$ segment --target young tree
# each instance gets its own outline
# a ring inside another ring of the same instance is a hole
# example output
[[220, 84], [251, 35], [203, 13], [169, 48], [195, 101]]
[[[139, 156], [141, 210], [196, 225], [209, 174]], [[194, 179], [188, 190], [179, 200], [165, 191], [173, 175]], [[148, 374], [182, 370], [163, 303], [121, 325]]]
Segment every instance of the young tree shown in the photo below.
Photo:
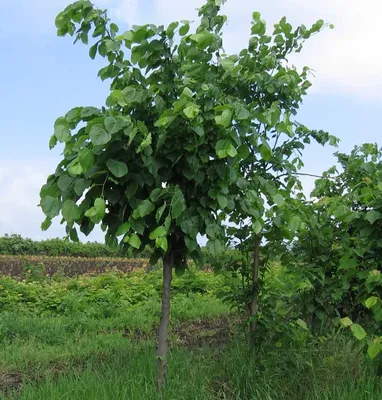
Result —
[[[324, 173], [323, 178], [317, 180], [312, 195], [318, 200], [315, 212], [321, 219], [313, 237], [318, 242], [325, 243], [323, 247], [311, 246], [315, 253], [311, 255], [311, 263], [314, 263], [325, 272], [326, 283], [335, 308], [340, 316], [345, 317], [342, 322], [345, 326], [349, 326], [357, 339], [364, 340], [368, 345], [368, 355], [372, 359], [382, 352], [381, 324], [382, 320], [382, 270], [380, 262], [382, 251], [381, 231], [382, 225], [382, 149], [376, 144], [366, 143], [354, 148], [350, 154], [336, 153], [340, 168], [334, 167]], [[331, 230], [330, 241], [323, 235], [325, 231]], [[367, 328], [366, 332], [358, 323]], [[331, 266], [329, 270], [325, 268], [327, 264]], [[317, 294], [324, 292], [323, 287]], [[325, 247], [327, 251], [323, 254]]]
[[222, 209], [227, 218], [234, 226], [230, 228], [231, 240], [241, 238], [239, 246], [242, 252], [252, 254], [250, 263], [245, 262], [247, 257], [243, 254], [242, 270], [247, 278], [246, 301], [250, 323], [249, 334], [250, 344], [254, 346], [259, 304], [259, 294], [261, 282], [261, 263], [264, 268], [266, 264], [259, 259], [262, 245], [265, 253], [273, 252], [277, 242], [292, 239], [295, 231], [302, 222], [298, 215], [290, 210], [290, 206], [296, 194], [300, 201], [304, 196], [299, 178], [300, 170], [303, 166], [302, 153], [306, 145], [313, 141], [322, 144], [337, 145], [338, 139], [324, 131], [311, 130], [297, 121], [295, 117], [311, 84], [308, 79], [309, 75], [309, 67], [304, 67], [300, 72], [288, 62], [289, 55], [301, 51], [305, 41], [328, 25], [319, 19], [309, 30], [304, 25], [293, 29], [284, 16], [275, 26], [272, 37], [266, 34], [266, 26], [259, 13], [254, 13], [252, 31], [248, 54], [241, 53], [240, 63], [251, 65], [251, 72], [254, 78], [253, 89], [249, 94], [240, 84], [243, 76], [239, 76], [236, 85], [237, 90], [248, 105], [254, 102], [259, 106], [251, 114], [248, 121], [238, 121], [240, 128], [250, 133], [242, 137], [241, 145], [238, 149], [243, 157], [239, 162], [240, 184], [232, 188], [236, 207], [232, 210]]
[[[224, 220], [226, 213], [234, 210], [238, 202], [237, 190], [247, 185], [246, 175], [239, 165], [252, 154], [267, 161], [272, 154], [266, 136], [258, 133], [258, 122], [271, 120], [282, 131], [293, 136], [294, 126], [283, 112], [282, 104], [296, 101], [285, 92], [289, 86], [306, 88], [310, 84], [305, 80], [307, 69], [300, 75], [293, 69], [281, 67], [287, 44], [299, 50], [302, 40], [323, 27], [322, 20], [311, 30], [301, 26], [295, 34], [284, 19], [272, 37], [265, 35], [265, 24], [255, 12], [249, 46], [236, 55], [228, 56], [224, 53], [221, 30], [227, 19], [218, 13], [223, 0], [208, 0], [199, 11], [200, 23], [191, 34], [189, 21], [171, 23], [168, 27], [151, 25], [136, 26], [120, 35], [117, 24], [110, 22], [105, 11], [97, 9], [87, 0], [79, 0], [70, 5], [56, 17], [58, 36], [70, 35], [87, 45], [89, 36], [95, 40], [89, 50], [90, 57], [95, 58], [97, 53], [108, 61], [98, 74], [102, 80], [111, 79], [110, 92], [104, 107], [76, 107], [56, 120], [50, 148], [59, 142], [64, 144], [63, 158], [41, 191], [41, 207], [46, 216], [41, 228], [48, 229], [52, 219], [61, 213], [69, 238], [78, 240], [77, 227], [85, 234], [91, 232], [95, 224], [101, 224], [108, 244], [132, 246], [138, 251], [147, 246], [153, 248], [152, 261], [161, 258], [163, 262], [163, 292], [157, 356], [158, 361], [157, 378], [158, 386], [162, 387], [166, 381], [168, 357], [168, 335], [172, 270], [185, 268], [187, 257], [200, 260], [200, 250], [197, 240], [198, 233], [207, 235], [209, 248], [215, 255], [223, 248], [225, 235]], [[296, 34], [301, 41], [295, 41]]]

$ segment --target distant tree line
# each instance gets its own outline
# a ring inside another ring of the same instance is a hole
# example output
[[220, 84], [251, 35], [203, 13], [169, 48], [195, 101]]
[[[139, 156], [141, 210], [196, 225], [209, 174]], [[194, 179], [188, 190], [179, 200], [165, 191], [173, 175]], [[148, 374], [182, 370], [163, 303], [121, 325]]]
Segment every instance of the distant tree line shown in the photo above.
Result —
[[[85, 243], [79, 242], [70, 242], [67, 240], [58, 238], [36, 241], [29, 238], [24, 238], [19, 234], [6, 235], [4, 237], [0, 237], [0, 255], [28, 255], [61, 256], [84, 257], [132, 257], [131, 252], [117, 248], [112, 248], [104, 244], [95, 242], [89, 242]], [[139, 256], [145, 258], [148, 254], [143, 250]]]

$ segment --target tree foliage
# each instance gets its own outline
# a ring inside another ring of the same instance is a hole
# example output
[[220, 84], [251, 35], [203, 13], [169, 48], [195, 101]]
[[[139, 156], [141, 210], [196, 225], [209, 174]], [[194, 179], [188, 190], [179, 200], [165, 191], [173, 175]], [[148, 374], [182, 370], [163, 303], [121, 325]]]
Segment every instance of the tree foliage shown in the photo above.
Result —
[[[314, 201], [304, 207], [306, 229], [300, 232], [295, 248], [298, 263], [302, 262], [314, 289], [303, 301], [307, 311], [313, 314], [320, 320], [330, 317], [341, 317], [342, 325], [350, 327], [355, 337], [360, 340], [365, 339], [368, 344], [368, 353], [371, 358], [375, 358], [381, 350], [382, 292], [382, 279], [380, 261], [381, 256], [382, 198], [382, 152], [378, 145], [366, 143], [360, 146], [356, 146], [350, 154], [336, 153], [338, 165], [325, 172], [322, 178], [316, 181], [315, 189], [312, 193]], [[366, 332], [359, 324], [366, 328]]]
[[[51, 220], [61, 212], [68, 233], [72, 239], [77, 240], [76, 224], [87, 235], [98, 222], [105, 231], [107, 243], [115, 246], [118, 240], [140, 250], [147, 244], [156, 248], [155, 255], [159, 256], [168, 250], [168, 237], [179, 244], [177, 267], [183, 266], [187, 255], [198, 259], [200, 249], [196, 239], [198, 233], [207, 235], [211, 251], [217, 253], [223, 247], [224, 230], [221, 223], [226, 214], [240, 206], [250, 214], [256, 213], [251, 197], [258, 199], [259, 193], [275, 190], [267, 182], [270, 175], [262, 176], [243, 203], [242, 194], [249, 181], [248, 167], [252, 166], [252, 176], [261, 165], [277, 170], [283, 159], [302, 147], [301, 142], [313, 136], [321, 141], [328, 137], [322, 132], [312, 132], [291, 120], [309, 85], [307, 67], [301, 73], [285, 64], [288, 54], [301, 49], [303, 41], [323, 27], [323, 21], [318, 21], [310, 30], [302, 26], [294, 30], [284, 17], [276, 26], [272, 36], [265, 35], [265, 22], [254, 12], [249, 46], [236, 55], [225, 55], [223, 48], [221, 30], [226, 20], [219, 12], [221, 2], [209, 0], [199, 11], [200, 24], [194, 33], [189, 31], [190, 22], [172, 23], [167, 27], [150, 25], [138, 26], [118, 36], [118, 26], [109, 22], [105, 11], [95, 9], [88, 0], [80, 0], [68, 7], [55, 18], [59, 36], [70, 35], [87, 44], [90, 36], [96, 40], [88, 52], [93, 59], [98, 54], [108, 60], [108, 65], [98, 72], [101, 79], [112, 79], [105, 108], [75, 107], [56, 121], [51, 143], [52, 148], [58, 141], [64, 143], [64, 158], [41, 190], [41, 206], [47, 218], [42, 227], [47, 229]], [[291, 140], [280, 150], [276, 143], [282, 134]]]
[[[324, 132], [310, 130], [296, 121], [294, 117], [309, 86], [309, 67], [299, 71], [288, 63], [289, 54], [302, 50], [303, 42], [324, 27], [324, 21], [319, 20], [310, 28], [300, 26], [294, 29], [284, 17], [275, 25], [272, 34], [267, 33], [266, 23], [258, 12], [253, 12], [249, 44], [237, 54], [229, 55], [224, 52], [222, 31], [227, 18], [219, 12], [224, 0], [208, 0], [199, 10], [199, 21], [194, 30], [189, 21], [173, 22], [168, 27], [152, 25], [135, 26], [123, 33], [108, 19], [106, 11], [97, 9], [87, 0], [79, 0], [69, 6], [55, 18], [58, 36], [69, 35], [86, 44], [91, 40], [90, 57], [102, 56], [107, 64], [97, 74], [103, 80], [110, 79], [110, 94], [102, 108], [78, 106], [56, 120], [50, 146], [54, 147], [59, 142], [64, 145], [63, 159], [41, 190], [41, 207], [47, 218], [41, 227], [47, 230], [53, 218], [61, 214], [68, 236], [73, 240], [78, 240], [77, 227], [87, 236], [98, 223], [105, 232], [106, 242], [111, 246], [129, 246], [139, 251], [149, 245], [152, 249], [152, 261], [162, 257], [164, 266], [164, 279], [160, 333], [162, 339], [167, 335], [172, 268], [185, 269], [187, 257], [200, 260], [201, 252], [196, 235], [206, 235], [208, 251], [214, 256], [219, 255], [227, 242], [226, 221], [237, 222], [250, 216], [253, 231], [257, 234], [264, 229], [265, 204], [271, 206], [270, 212], [277, 226], [284, 202], [297, 182], [293, 175], [302, 163], [298, 154], [312, 138], [321, 143], [336, 140]], [[164, 368], [167, 363], [165, 341], [159, 340], [158, 360]]]

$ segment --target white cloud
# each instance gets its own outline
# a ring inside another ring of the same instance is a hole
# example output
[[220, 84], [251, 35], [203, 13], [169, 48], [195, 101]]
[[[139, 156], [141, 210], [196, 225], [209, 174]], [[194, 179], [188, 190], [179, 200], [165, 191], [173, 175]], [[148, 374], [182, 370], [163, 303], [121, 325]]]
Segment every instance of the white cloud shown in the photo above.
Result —
[[[37, 206], [40, 200], [39, 195], [40, 188], [46, 181], [47, 176], [54, 171], [56, 160], [51, 160], [51, 162], [42, 162], [35, 160], [30, 160], [26, 163], [20, 160], [0, 161], [0, 185], [1, 189], [0, 204], [0, 237], [6, 233], [11, 234], [21, 234], [25, 237], [30, 237], [34, 239], [42, 239], [52, 237], [61, 237], [65, 236], [65, 227], [59, 224], [59, 218], [56, 218], [48, 231], [44, 232], [40, 229], [40, 224], [45, 218], [40, 208]], [[97, 230], [87, 238], [82, 235], [81, 238], [85, 240], [94, 240], [103, 241], [103, 237], [99, 230]]]
[[[335, 29], [325, 31], [308, 41], [303, 52], [292, 60], [298, 65], [307, 65], [315, 70], [313, 92], [355, 96], [363, 100], [382, 101], [382, 53], [380, 49], [379, 19], [382, 12], [382, 2], [378, 0], [313, 0], [242, 0], [238, 6], [238, 0], [228, 0], [224, 7], [224, 12], [228, 15], [229, 23], [226, 29], [225, 43], [227, 51], [234, 52], [247, 45], [251, 17], [253, 10], [260, 10], [270, 27], [282, 17], [286, 15], [293, 24], [311, 24], [321, 18], [335, 25]], [[153, 23], [161, 24], [183, 19], [194, 19], [198, 16], [195, 9], [203, 4], [203, 0], [180, 1], [176, 0], [153, 0], [153, 5], [148, 16], [147, 3], [129, 0], [125, 0], [118, 6], [116, 1], [111, 3], [116, 16], [130, 24]], [[129, 7], [134, 11], [130, 14], [122, 11]]]
[[98, 3], [101, 5], [110, 5], [111, 16], [123, 21], [131, 25], [140, 23], [139, 21], [142, 15], [139, 12], [139, 0], [124, 0], [116, 2], [109, 0], [100, 0]]
[[[356, 97], [362, 100], [382, 101], [382, 53], [380, 49], [380, 16], [382, 12], [382, 2], [377, 0], [297, 0], [227, 0], [223, 10], [229, 18], [225, 39], [227, 51], [234, 52], [246, 46], [247, 42], [252, 12], [259, 9], [270, 26], [284, 15], [294, 24], [304, 23], [308, 25], [321, 18], [335, 25], [334, 31], [328, 30], [309, 40], [304, 51], [292, 61], [299, 65], [307, 65], [315, 70], [315, 75], [313, 91], [321, 93]], [[147, 23], [166, 24], [174, 20], [193, 19], [197, 17], [196, 9], [203, 4], [205, 0], [95, 0], [96, 5], [109, 9], [111, 17], [130, 25]], [[5, 6], [11, 6], [13, 10], [21, 10], [22, 23], [40, 33], [54, 32], [53, 20], [55, 15], [68, 4], [68, 0], [36, 0], [32, 2], [25, 0], [5, 0]], [[9, 16], [16, 18], [16, 13]], [[28, 34], [34, 33], [29, 29]]]

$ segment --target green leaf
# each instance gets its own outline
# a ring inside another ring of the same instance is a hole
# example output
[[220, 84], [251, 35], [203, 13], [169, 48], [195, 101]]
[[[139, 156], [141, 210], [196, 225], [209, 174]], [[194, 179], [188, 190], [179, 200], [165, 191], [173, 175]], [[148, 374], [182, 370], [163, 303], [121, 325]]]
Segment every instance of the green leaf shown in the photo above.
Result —
[[340, 320], [340, 322], [341, 326], [346, 327], [348, 327], [352, 325], [353, 323], [351, 319], [347, 317], [345, 317]]
[[44, 232], [45, 231], [51, 226], [52, 222], [52, 220], [50, 218], [46, 217], [44, 221], [41, 224], [41, 228]]
[[239, 155], [243, 160], [247, 158], [248, 158], [249, 154], [250, 156], [250, 151], [248, 146], [246, 145], [241, 145], [237, 150], [237, 151]]
[[62, 118], [59, 118], [56, 122], [54, 128], [54, 134], [58, 141], [62, 143], [62, 142], [66, 142], [70, 140], [71, 138], [69, 126], [67, 124], [66, 120]]
[[115, 36], [116, 32], [117, 34], [119, 30], [119, 28], [115, 23], [111, 23], [110, 26], [110, 30], [112, 34], [112, 36]]
[[106, 206], [105, 201], [101, 198], [97, 198], [94, 202], [94, 206], [89, 209], [85, 212], [85, 216], [89, 218], [94, 223], [98, 223], [104, 218], [105, 214]]
[[79, 163], [85, 173], [93, 166], [94, 162], [94, 155], [90, 149], [85, 147], [86, 148], [83, 148], [79, 151], [78, 156]]
[[224, 70], [230, 72], [234, 69], [235, 65], [235, 62], [232, 60], [228, 58], [226, 58], [221, 60], [221, 64]]
[[75, 176], [81, 175], [83, 173], [83, 169], [80, 163], [76, 163], [67, 169], [70, 175]]
[[350, 255], [345, 255], [340, 259], [339, 268], [341, 270], [346, 270], [355, 268], [359, 265], [358, 264], [357, 260], [352, 257], [348, 256]]
[[168, 242], [166, 237], [164, 236], [162, 237], [157, 237], [155, 240], [155, 244], [157, 248], [160, 248], [163, 249], [166, 253], [168, 249]]
[[249, 118], [250, 117], [250, 113], [244, 105], [239, 104], [235, 106], [235, 118], [238, 120], [245, 120]]
[[253, 25], [251, 31], [252, 34], [255, 35], [263, 36], [265, 34], [266, 30], [266, 24], [263, 20], [259, 20], [254, 24]]
[[252, 228], [255, 234], [258, 235], [262, 230], [263, 226], [260, 220], [256, 220], [252, 225]]
[[226, 158], [229, 154], [229, 156], [234, 157], [237, 155], [237, 151], [233, 145], [232, 144], [230, 140], [219, 140], [216, 145], [216, 152], [219, 158]]
[[203, 137], [204, 135], [204, 128], [202, 126], [198, 125], [194, 126], [190, 126], [190, 129], [196, 133], [199, 137]]
[[159, 224], [164, 211], [167, 206], [167, 204], [165, 203], [159, 208], [158, 209], [156, 213], [156, 222]]
[[52, 219], [53, 218], [59, 214], [61, 206], [61, 202], [58, 199], [51, 196], [46, 196], [41, 200], [40, 204], [42, 209], [44, 213], [47, 217]]
[[226, 197], [222, 195], [218, 195], [217, 198], [217, 200], [221, 209], [225, 209], [227, 207], [228, 201]]
[[173, 197], [171, 201], [171, 214], [174, 219], [178, 218], [183, 212], [186, 208], [184, 195], [183, 194], [179, 187], [176, 187]]
[[139, 153], [143, 150], [151, 145], [152, 141], [152, 136], [150, 131], [146, 137], [140, 144], [137, 150], [137, 153]]
[[104, 122], [105, 124], [106, 129], [111, 135], [116, 133], [123, 129], [126, 125], [127, 124], [124, 124], [122, 119], [118, 119], [114, 117], [109, 117], [111, 116], [107, 117], [106, 117]]
[[225, 109], [222, 113], [221, 115], [215, 116], [215, 122], [219, 125], [223, 126], [224, 127], [228, 127], [231, 123], [232, 118], [232, 114], [231, 110], [227, 109]]
[[76, 124], [80, 121], [81, 117], [82, 107], [75, 107], [66, 113], [65, 118], [68, 123], [72, 123]]
[[187, 107], [183, 109], [184, 114], [190, 119], [193, 119], [197, 117], [200, 111], [200, 107], [197, 105], [193, 103], [189, 103]]
[[368, 298], [365, 302], [365, 306], [369, 309], [376, 305], [379, 299], [379, 298], [375, 296], [372, 296]]
[[73, 178], [68, 175], [64, 174], [65, 175], [62, 175], [58, 178], [57, 185], [62, 192], [66, 192], [71, 186], [74, 180]]
[[97, 116], [101, 113], [100, 112], [97, 108], [93, 107], [83, 107], [81, 113], [81, 119], [87, 120], [92, 117]]
[[254, 22], [256, 22], [260, 21], [261, 17], [261, 15], [258, 11], [254, 11], [256, 12], [253, 12], [252, 17]]
[[66, 200], [63, 205], [62, 208], [62, 215], [65, 220], [70, 224], [74, 222], [78, 219], [80, 218], [81, 214], [79, 207], [71, 200]]
[[226, 148], [227, 154], [231, 157], [235, 157], [237, 155], [237, 151], [234, 146], [233, 146], [231, 142], [229, 142], [227, 147]]
[[188, 32], [190, 28], [190, 26], [188, 22], [187, 24], [183, 25], [179, 30], [179, 35], [182, 36], [186, 35]]
[[373, 223], [382, 217], [380, 216], [382, 216], [380, 212], [372, 210], [373, 211], [368, 211], [365, 217], [365, 219], [369, 221], [370, 223], [371, 224], [375, 224]]
[[214, 257], [218, 256], [223, 250], [223, 246], [220, 240], [218, 239], [213, 239], [215, 240], [210, 240], [207, 242], [207, 246], [206, 246], [211, 255]]
[[307, 331], [309, 331], [309, 329], [306, 322], [305, 321], [301, 319], [297, 319], [296, 323], [303, 329]]
[[89, 187], [91, 183], [91, 181], [81, 178], [75, 180], [74, 189], [75, 193], [79, 196], [81, 196], [85, 190], [85, 189]]
[[97, 125], [92, 126], [89, 135], [92, 142], [95, 146], [101, 146], [107, 144], [111, 139], [111, 134], [105, 130], [104, 126], [100, 124], [95, 124]]
[[285, 202], [285, 201], [282, 195], [278, 193], [273, 196], [273, 201], [277, 206], [281, 207]]
[[102, 215], [102, 219], [105, 214], [106, 205], [104, 199], [100, 198], [97, 198], [94, 203], [94, 206], [99, 215]]
[[350, 327], [354, 337], [355, 337], [359, 340], [363, 340], [367, 335], [363, 327], [356, 323], [353, 323]]
[[294, 233], [300, 228], [301, 224], [301, 218], [296, 215], [294, 215], [289, 221], [287, 226], [288, 226], [289, 230], [290, 228], [291, 233]]
[[132, 225], [128, 222], [123, 223], [125, 224], [120, 225], [116, 233], [116, 235], [117, 237], [123, 235], [124, 235], [130, 230], [131, 226]]
[[149, 239], [153, 240], [158, 238], [161, 237], [166, 236], [167, 232], [167, 230], [165, 226], [159, 226], [150, 233], [149, 238]]
[[174, 115], [168, 115], [166, 116], [161, 116], [154, 124], [155, 127], [166, 127], [170, 125], [176, 118], [178, 116]]
[[98, 42], [96, 43], [92, 46], [90, 47], [89, 51], [89, 55], [91, 59], [95, 59], [97, 52], [99, 42], [98, 44]]
[[169, 37], [173, 37], [174, 31], [178, 26], [179, 24], [179, 22], [172, 22], [168, 27], [166, 31], [166, 32]]
[[141, 245], [141, 241], [138, 235], [137, 234], [133, 234], [133, 235], [129, 237], [128, 242], [131, 246], [137, 249], [139, 249]]
[[134, 31], [130, 30], [128, 31], [127, 31], [123, 34], [123, 38], [127, 41], [129, 42], [133, 42], [134, 40]]
[[269, 161], [272, 157], [273, 156], [271, 148], [266, 144], [261, 144], [259, 150], [261, 155], [264, 161]]
[[375, 359], [381, 351], [381, 345], [382, 344], [378, 343], [377, 338], [369, 343], [367, 353], [370, 358], [371, 359]]
[[148, 215], [155, 209], [155, 205], [149, 200], [146, 199], [141, 202], [138, 207], [138, 211], [141, 218], [142, 218]]
[[106, 163], [106, 165], [109, 170], [115, 177], [120, 178], [128, 174], [128, 169], [126, 163], [112, 159], [108, 159]]
[[192, 41], [195, 41], [200, 49], [203, 49], [207, 47], [212, 43], [214, 39], [214, 35], [209, 32], [210, 31], [205, 30], [198, 33], [189, 36]]
[[58, 141], [56, 136], [54, 135], [52, 135], [49, 141], [49, 148], [50, 150], [54, 148], [56, 145]]

